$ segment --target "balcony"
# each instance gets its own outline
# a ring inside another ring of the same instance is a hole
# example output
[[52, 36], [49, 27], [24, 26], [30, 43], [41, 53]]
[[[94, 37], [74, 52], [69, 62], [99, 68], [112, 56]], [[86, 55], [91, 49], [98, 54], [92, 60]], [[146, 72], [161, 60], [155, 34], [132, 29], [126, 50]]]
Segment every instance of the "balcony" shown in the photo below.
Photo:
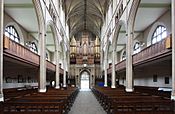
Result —
[[[140, 65], [143, 64], [154, 61], [155, 60], [156, 60], [169, 56], [171, 56], [172, 52], [171, 47], [172, 46], [171, 41], [171, 36], [168, 36], [168, 37], [148, 47], [147, 47], [140, 52], [136, 54], [133, 55], [133, 66], [135, 67]], [[120, 62], [115, 65], [115, 71], [119, 71], [119, 72], [123, 70], [125, 70], [126, 66], [126, 60], [124, 60]], [[108, 70], [108, 74], [110, 74], [112, 72], [112, 68], [111, 66]]]
[[46, 66], [48, 70], [55, 72], [56, 70], [56, 65], [53, 63], [49, 61], [47, 61]]
[[148, 62], [158, 59], [160, 59], [169, 55], [171, 55], [172, 51], [171, 53], [172, 49], [171, 51], [171, 36], [166, 37], [168, 38], [162, 40], [159, 42], [157, 42], [157, 43], [150, 46], [142, 50], [141, 52], [134, 55], [133, 56], [133, 65], [136, 66], [142, 64], [146, 62]]
[[22, 62], [24, 62], [28, 64], [30, 64], [34, 66], [39, 66], [39, 55], [36, 54], [31, 51], [27, 48], [20, 44], [19, 44], [14, 41], [13, 41], [9, 38], [8, 37], [4, 37], [4, 56], [5, 56], [18, 60]]
[[[11, 59], [17, 60], [24, 63], [29, 64], [36, 67], [39, 67], [40, 58], [38, 54], [34, 53], [24, 46], [20, 44], [19, 44], [5, 36], [4, 37], [4, 56], [5, 56], [9, 58], [13, 58]], [[49, 61], [46, 61], [46, 66], [48, 71], [49, 70], [55, 72], [56, 70], [56, 65]], [[60, 73], [64, 74], [63, 73], [63, 69], [60, 68]]]

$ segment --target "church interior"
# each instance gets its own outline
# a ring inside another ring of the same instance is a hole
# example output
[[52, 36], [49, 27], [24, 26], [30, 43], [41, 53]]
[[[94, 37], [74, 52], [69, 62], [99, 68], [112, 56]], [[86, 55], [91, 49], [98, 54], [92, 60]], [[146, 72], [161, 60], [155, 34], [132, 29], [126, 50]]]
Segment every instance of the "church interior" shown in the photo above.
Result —
[[94, 114], [175, 114], [175, 0], [0, 0], [0, 114]]

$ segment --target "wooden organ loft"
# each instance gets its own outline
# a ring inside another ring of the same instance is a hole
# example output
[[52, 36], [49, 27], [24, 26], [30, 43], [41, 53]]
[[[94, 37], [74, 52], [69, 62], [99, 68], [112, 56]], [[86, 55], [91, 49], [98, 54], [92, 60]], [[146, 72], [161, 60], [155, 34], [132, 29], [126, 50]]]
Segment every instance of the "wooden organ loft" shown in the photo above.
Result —
[[100, 64], [100, 42], [98, 37], [91, 34], [92, 33], [86, 32], [82, 32], [82, 33], [72, 37], [70, 44], [70, 64], [90, 64], [88, 65], [93, 64]]

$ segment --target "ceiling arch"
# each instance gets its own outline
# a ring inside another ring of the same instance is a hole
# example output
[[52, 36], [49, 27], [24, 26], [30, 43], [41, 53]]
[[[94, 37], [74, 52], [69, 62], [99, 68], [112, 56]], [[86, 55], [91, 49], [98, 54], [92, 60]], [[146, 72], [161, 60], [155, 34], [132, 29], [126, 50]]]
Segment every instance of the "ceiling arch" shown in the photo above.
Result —
[[110, 0], [64, 0], [63, 3], [64, 4], [63, 8], [65, 12], [66, 16], [66, 20], [69, 26], [70, 30], [70, 38], [78, 32], [81, 31], [86, 30], [91, 32], [96, 35], [100, 38], [101, 28], [103, 24], [105, 18], [105, 14], [108, 7], [109, 1]]

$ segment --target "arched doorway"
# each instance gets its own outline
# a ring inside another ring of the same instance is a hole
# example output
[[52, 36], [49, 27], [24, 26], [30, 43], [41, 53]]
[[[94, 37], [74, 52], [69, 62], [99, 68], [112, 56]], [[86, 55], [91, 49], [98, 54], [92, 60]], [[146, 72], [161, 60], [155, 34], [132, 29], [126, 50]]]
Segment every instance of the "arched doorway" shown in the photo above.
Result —
[[89, 91], [90, 89], [89, 90], [90, 84], [90, 75], [87, 71], [83, 71], [81, 74], [80, 81], [80, 85], [81, 83], [80, 88], [81, 86], [81, 91]]

